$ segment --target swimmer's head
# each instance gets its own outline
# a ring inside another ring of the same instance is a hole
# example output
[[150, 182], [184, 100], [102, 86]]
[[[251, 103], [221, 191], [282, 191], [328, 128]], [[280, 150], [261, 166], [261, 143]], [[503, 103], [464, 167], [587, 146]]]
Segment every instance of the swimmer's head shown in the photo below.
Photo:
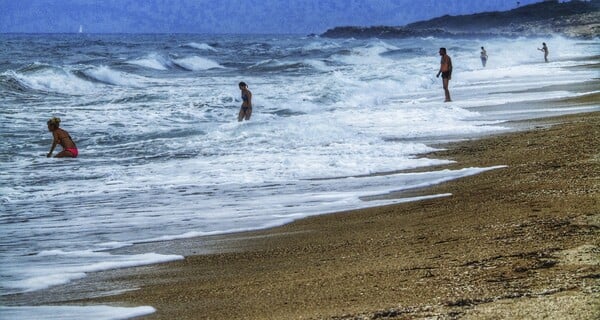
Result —
[[50, 118], [47, 122], [48, 127], [52, 127], [57, 128], [59, 127], [61, 121], [60, 118], [56, 117]]
[[247, 85], [245, 82], [240, 82], [239, 85], [240, 88], [244, 88], [248, 86]]

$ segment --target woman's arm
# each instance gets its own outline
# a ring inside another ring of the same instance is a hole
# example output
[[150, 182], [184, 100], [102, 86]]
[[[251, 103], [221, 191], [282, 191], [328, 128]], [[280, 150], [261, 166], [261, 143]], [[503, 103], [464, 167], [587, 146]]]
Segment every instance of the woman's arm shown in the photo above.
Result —
[[48, 154], [47, 153], [47, 157], [51, 157], [53, 152], [55, 148], [58, 143], [58, 136], [55, 130], [53, 133], [52, 131], [53, 136], [53, 140], [51, 148]]

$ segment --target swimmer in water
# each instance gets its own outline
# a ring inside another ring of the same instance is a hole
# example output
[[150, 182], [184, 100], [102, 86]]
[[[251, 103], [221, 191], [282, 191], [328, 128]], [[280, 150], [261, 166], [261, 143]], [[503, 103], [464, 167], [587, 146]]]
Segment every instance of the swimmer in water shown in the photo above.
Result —
[[59, 127], [61, 121], [60, 118], [54, 117], [47, 121], [48, 130], [52, 133], [53, 137], [53, 142], [50, 150], [46, 157], [51, 157], [55, 147], [59, 144], [63, 147], [62, 151], [55, 155], [55, 158], [60, 158], [67, 157], [76, 158], [78, 155], [78, 150], [75, 144], [70, 136], [68, 132], [60, 128]]
[[440, 68], [438, 73], [436, 77], [442, 76], [443, 83], [443, 87], [445, 94], [445, 98], [444, 102], [451, 102], [450, 93], [448, 88], [449, 84], [449, 80], [451, 80], [452, 70], [453, 68], [451, 58], [447, 55], [446, 48], [439, 48], [439, 54], [441, 57]]
[[248, 88], [247, 84], [244, 82], [240, 82], [239, 84], [239, 88], [241, 91], [242, 104], [238, 115], [238, 121], [247, 120], [249, 120], [251, 116], [252, 112], [252, 94]]

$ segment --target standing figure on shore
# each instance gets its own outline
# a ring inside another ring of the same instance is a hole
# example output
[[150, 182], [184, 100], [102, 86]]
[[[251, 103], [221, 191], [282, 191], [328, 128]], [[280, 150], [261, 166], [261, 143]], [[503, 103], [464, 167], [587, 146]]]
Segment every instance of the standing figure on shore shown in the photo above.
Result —
[[486, 65], [488, 57], [487, 53], [483, 46], [482, 45], [480, 56], [483, 68], [484, 67], [486, 67]]
[[450, 93], [448, 87], [452, 72], [452, 64], [451, 59], [446, 52], [446, 48], [439, 48], [439, 54], [441, 57], [440, 67], [439, 71], [435, 77], [442, 75], [443, 83], [443, 87], [445, 94], [445, 102], [451, 102]]
[[544, 56], [545, 62], [548, 62], [548, 57], [549, 51], [547, 46], [545, 42], [541, 43], [543, 44], [542, 48], [539, 48], [537, 49], [544, 52]]
[[76, 158], [78, 155], [78, 150], [75, 144], [70, 136], [68, 132], [60, 128], [59, 127], [61, 121], [60, 118], [54, 117], [47, 121], [48, 130], [52, 132], [53, 138], [53, 142], [50, 150], [46, 157], [51, 157], [55, 148], [59, 143], [64, 149], [56, 155], [55, 158], [60, 158], [67, 157]]
[[244, 82], [240, 82], [239, 84], [239, 88], [241, 91], [242, 104], [238, 115], [238, 121], [247, 120], [249, 120], [251, 116], [252, 112], [252, 94], [248, 88], [247, 84]]

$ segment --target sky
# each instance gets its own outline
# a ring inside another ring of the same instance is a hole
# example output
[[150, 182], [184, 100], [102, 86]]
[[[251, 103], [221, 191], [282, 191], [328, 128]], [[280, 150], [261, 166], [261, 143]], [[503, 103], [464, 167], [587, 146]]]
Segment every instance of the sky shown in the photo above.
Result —
[[0, 0], [0, 33], [65, 33], [78, 32], [80, 25], [85, 33], [192, 33], [215, 34], [320, 34], [331, 28], [338, 26], [399, 26], [448, 14], [453, 15], [469, 14], [487, 11], [502, 11], [537, 2], [542, 0], [444, 0]]

